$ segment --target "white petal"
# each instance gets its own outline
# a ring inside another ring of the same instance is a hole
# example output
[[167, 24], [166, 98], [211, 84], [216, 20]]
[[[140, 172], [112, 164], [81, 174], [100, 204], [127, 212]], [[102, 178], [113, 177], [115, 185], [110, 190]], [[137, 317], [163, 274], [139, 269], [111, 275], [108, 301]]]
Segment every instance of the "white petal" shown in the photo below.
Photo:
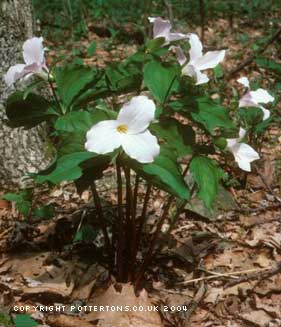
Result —
[[200, 58], [199, 58], [193, 62], [194, 66], [200, 70], [208, 69], [216, 67], [220, 62], [222, 62], [225, 56], [226, 51], [225, 50], [221, 50], [219, 51], [210, 51], [205, 54]]
[[202, 73], [198, 70], [197, 72], [196, 70], [196, 81], [197, 79], [196, 85], [199, 85], [207, 83], [209, 80], [208, 76], [206, 74]]
[[238, 150], [236, 153], [237, 156], [242, 159], [251, 162], [260, 158], [259, 155], [252, 147], [245, 143], [240, 143], [240, 145]]
[[259, 103], [268, 103], [274, 101], [274, 97], [273, 97], [265, 90], [261, 88], [260, 88], [255, 91], [251, 91], [250, 94], [254, 102]]
[[200, 72], [200, 70], [196, 69], [193, 65], [189, 65], [189, 64], [185, 66], [184, 65], [182, 72], [183, 75], [187, 75], [194, 78], [196, 82], [196, 86], [197, 85], [203, 84], [208, 82], [209, 80], [208, 76], [205, 74]]
[[15, 83], [15, 81], [19, 79], [21, 77], [18, 77], [20, 73], [24, 70], [25, 66], [24, 64], [16, 64], [18, 65], [11, 66], [7, 72], [4, 77], [5, 83], [9, 86], [10, 86]]
[[177, 57], [177, 59], [180, 65], [183, 65], [185, 63], [187, 59], [181, 47], [177, 46], [171, 46], [170, 49], [175, 52], [175, 53]]
[[167, 40], [165, 41], [169, 41], [169, 37], [171, 26], [170, 22], [168, 20], [164, 20], [160, 17], [150, 17], [148, 18], [151, 23], [153, 23], [153, 37], [155, 38], [159, 37], [163, 37]]
[[26, 64], [29, 65], [36, 63], [40, 66], [44, 61], [44, 56], [43, 39], [42, 37], [38, 38], [34, 37], [24, 42], [23, 47], [23, 57]]
[[189, 51], [190, 59], [191, 62], [195, 61], [201, 57], [202, 57], [202, 53], [203, 47], [201, 42], [199, 38], [196, 34], [191, 33], [189, 37], [190, 49]]
[[236, 161], [240, 169], [245, 170], [243, 171], [251, 172], [251, 167], [250, 162], [249, 162], [246, 160], [239, 159], [237, 160]]
[[249, 79], [246, 77], [244, 76], [242, 77], [238, 79], [237, 78], [237, 82], [241, 84], [247, 88], [249, 88], [250, 84]]
[[157, 138], [153, 135], [147, 130], [144, 132], [139, 134], [133, 135], [125, 134], [122, 140], [122, 146], [126, 154], [130, 157], [142, 163], [148, 163], [153, 162], [155, 157], [159, 154], [160, 150], [160, 146], [158, 145]]
[[237, 149], [234, 153], [235, 159], [237, 162], [240, 168], [247, 171], [251, 171], [250, 163], [253, 161], [257, 160], [260, 158], [258, 153], [250, 146], [249, 145], [244, 143], [240, 143], [238, 148]]
[[240, 140], [244, 138], [246, 134], [246, 130], [241, 127], [240, 126], [239, 133], [239, 140]]
[[263, 112], [263, 120], [265, 120], [269, 118], [270, 116], [270, 111], [267, 109], [261, 106], [260, 107], [260, 108]]
[[189, 36], [189, 34], [177, 33], [170, 33], [169, 36], [169, 41], [171, 42], [180, 40], [187, 39]]
[[87, 151], [94, 152], [100, 154], [110, 153], [115, 149], [121, 146], [121, 142], [123, 135], [116, 130], [118, 124], [116, 120], [106, 120], [98, 123], [91, 128], [87, 133], [87, 140], [85, 144], [85, 148]]
[[117, 120], [120, 125], [123, 124], [127, 125], [129, 129], [127, 134], [134, 134], [142, 132], [149, 126], [150, 122], [154, 119], [155, 113], [156, 108], [154, 102], [145, 96], [137, 96], [132, 98], [129, 102], [125, 103], [121, 109], [118, 115]]

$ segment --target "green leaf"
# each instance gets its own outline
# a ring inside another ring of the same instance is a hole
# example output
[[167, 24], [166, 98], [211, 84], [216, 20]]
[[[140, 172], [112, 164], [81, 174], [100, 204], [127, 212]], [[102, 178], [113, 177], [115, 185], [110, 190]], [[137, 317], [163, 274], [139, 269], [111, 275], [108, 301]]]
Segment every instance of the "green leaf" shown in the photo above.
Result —
[[160, 138], [164, 139], [171, 148], [175, 150], [178, 156], [184, 156], [192, 153], [192, 147], [195, 143], [195, 134], [191, 126], [185, 125], [182, 124], [175, 119], [171, 118], [163, 119], [158, 123], [153, 124], [149, 127], [154, 133], [158, 139]]
[[192, 159], [190, 166], [190, 170], [193, 177], [199, 189], [198, 196], [204, 203], [207, 208], [211, 208], [212, 204], [215, 199], [217, 195], [218, 190], [219, 182], [222, 178], [224, 174], [222, 170], [218, 167], [215, 161], [207, 157], [197, 156]]
[[42, 97], [36, 94], [30, 93], [24, 99], [25, 92], [17, 91], [8, 97], [6, 105], [6, 114], [8, 119], [7, 124], [11, 127], [20, 127], [31, 128], [52, 117], [52, 115], [48, 114], [48, 109], [51, 109], [51, 104], [46, 100]]
[[20, 213], [26, 217], [28, 216], [31, 208], [30, 193], [29, 196], [25, 190], [18, 194], [12, 193], [8, 193], [4, 194], [1, 198], [8, 201], [13, 202], [15, 202], [16, 206], [16, 208]]
[[157, 38], [149, 40], [146, 45], [146, 47], [147, 51], [152, 52], [158, 49], [164, 44], [165, 40], [165, 38], [163, 37], [157, 37]]
[[[96, 156], [94, 153], [86, 152], [76, 152], [78, 153], [73, 153], [65, 155], [59, 158], [55, 164], [50, 167], [46, 169], [45, 174], [41, 171], [36, 177], [36, 182], [39, 183], [50, 182], [54, 184], [58, 184], [64, 181], [71, 181], [77, 179], [82, 176], [82, 170], [78, 165], [85, 161]], [[49, 173], [50, 169], [52, 171]]]
[[144, 67], [144, 82], [147, 87], [152, 94], [160, 103], [164, 103], [165, 101], [178, 84], [177, 78], [178, 74], [177, 68], [174, 66], [166, 66], [156, 61], [152, 61], [147, 63]]
[[10, 317], [9, 314], [2, 312], [0, 312], [0, 326], [5, 327], [12, 327], [12, 322]]
[[16, 314], [14, 321], [15, 327], [35, 327], [39, 325], [33, 318], [31, 318], [29, 314]]
[[83, 66], [77, 65], [68, 66], [63, 68], [57, 68], [55, 71], [55, 78], [57, 83], [58, 91], [60, 98], [66, 108], [68, 108], [74, 101], [77, 97], [87, 89], [87, 85], [94, 81], [96, 76], [95, 71]]
[[54, 209], [53, 205], [44, 205], [46, 206], [39, 207], [34, 209], [33, 211], [33, 215], [39, 218], [48, 219], [52, 218], [54, 215]]
[[198, 105], [197, 112], [191, 112], [192, 119], [199, 123], [203, 125], [208, 132], [214, 136], [216, 128], [220, 128], [221, 132], [224, 136], [231, 137], [237, 135], [237, 128], [229, 116], [227, 109], [216, 103], [210, 99], [206, 98], [201, 98], [197, 99]]
[[267, 69], [273, 72], [278, 75], [281, 75], [281, 64], [271, 59], [266, 58], [262, 57], [257, 57], [255, 61], [258, 66], [262, 68]]
[[260, 108], [252, 107], [248, 107], [244, 108], [239, 108], [238, 113], [240, 121], [241, 119], [247, 127], [253, 127], [262, 122], [263, 118], [263, 112]]
[[96, 41], [92, 41], [90, 45], [87, 50], [87, 54], [90, 58], [91, 57], [95, 54], [97, 46], [97, 42]]
[[67, 113], [67, 114], [58, 118], [55, 124], [55, 129], [60, 131], [69, 132], [77, 132], [82, 131], [86, 133], [93, 125], [102, 120], [115, 119], [117, 114], [110, 110], [95, 109], [91, 112], [85, 111], [75, 112], [77, 111]]
[[83, 225], [82, 226], [77, 232], [74, 238], [73, 242], [92, 242], [96, 239], [98, 234], [98, 230], [95, 230], [91, 225], [87, 224]]
[[175, 159], [176, 157], [175, 153], [168, 148], [162, 145], [160, 154], [156, 157], [153, 163], [145, 164], [141, 164], [135, 161], [130, 162], [131, 167], [146, 179], [153, 183], [156, 186], [180, 198], [185, 199], [189, 199], [190, 195], [188, 188], [181, 173], [181, 169]]

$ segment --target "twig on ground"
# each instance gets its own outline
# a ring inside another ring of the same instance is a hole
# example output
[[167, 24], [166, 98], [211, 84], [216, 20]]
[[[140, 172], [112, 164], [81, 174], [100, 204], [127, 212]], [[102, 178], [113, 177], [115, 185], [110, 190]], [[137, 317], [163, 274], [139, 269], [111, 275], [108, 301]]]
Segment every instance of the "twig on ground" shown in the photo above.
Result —
[[227, 80], [231, 79], [232, 78], [239, 72], [254, 61], [256, 57], [264, 52], [274, 41], [278, 39], [278, 38], [281, 34], [281, 27], [279, 27], [265, 45], [256, 53], [251, 55], [244, 61], [235, 68], [233, 69], [229, 72], [226, 75]]
[[185, 313], [185, 321], [183, 326], [185, 327], [189, 327], [190, 325], [189, 321], [192, 315], [195, 311], [198, 306], [204, 297], [207, 291], [207, 286], [201, 281], [200, 285], [194, 297], [191, 301], [187, 303], [188, 309]]
[[[186, 281], [178, 283], [179, 284], [184, 285], [192, 283], [194, 283], [206, 280], [215, 279], [223, 277], [229, 277], [233, 278], [233, 276], [245, 274], [254, 273], [265, 271], [268, 271], [272, 269], [272, 267], [265, 267], [267, 268], [248, 269], [249, 270], [238, 271], [226, 273], [218, 273], [214, 275], [193, 279]], [[237, 283], [237, 280], [235, 280], [235, 283]], [[210, 271], [209, 273], [211, 273]], [[280, 267], [281, 269], [281, 266]]]

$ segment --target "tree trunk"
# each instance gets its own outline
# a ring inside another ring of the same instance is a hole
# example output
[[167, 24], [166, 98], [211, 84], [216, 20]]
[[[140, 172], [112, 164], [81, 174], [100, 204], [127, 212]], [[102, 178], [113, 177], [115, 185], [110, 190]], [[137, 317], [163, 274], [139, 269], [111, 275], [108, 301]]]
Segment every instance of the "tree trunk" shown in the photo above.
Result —
[[3, 77], [9, 67], [17, 63], [23, 63], [22, 52], [22, 45], [25, 40], [33, 36], [33, 27], [32, 10], [30, 0], [0, 0], [0, 101], [0, 189], [15, 189], [25, 186], [27, 182], [23, 180], [23, 176], [30, 172], [35, 172], [45, 167], [49, 160], [46, 151], [46, 135], [45, 128], [41, 126], [28, 130], [24, 130], [23, 128], [11, 129], [4, 124], [5, 115], [2, 104], [3, 104], [12, 90], [7, 88], [4, 82]]

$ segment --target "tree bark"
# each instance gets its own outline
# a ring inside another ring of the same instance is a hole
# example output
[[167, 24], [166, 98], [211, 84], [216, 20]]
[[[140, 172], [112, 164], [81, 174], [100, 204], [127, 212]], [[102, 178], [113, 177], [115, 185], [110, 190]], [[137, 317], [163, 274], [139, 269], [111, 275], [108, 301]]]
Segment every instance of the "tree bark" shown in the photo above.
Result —
[[30, 0], [0, 0], [0, 101], [0, 189], [11, 190], [26, 186], [28, 182], [22, 178], [29, 172], [35, 172], [45, 167], [49, 161], [46, 149], [47, 136], [44, 126], [40, 126], [26, 131], [22, 128], [12, 129], [4, 124], [5, 114], [3, 105], [8, 96], [13, 90], [6, 87], [3, 78], [9, 67], [17, 63], [23, 63], [22, 52], [22, 45], [25, 40], [33, 36], [33, 28], [32, 9]]

